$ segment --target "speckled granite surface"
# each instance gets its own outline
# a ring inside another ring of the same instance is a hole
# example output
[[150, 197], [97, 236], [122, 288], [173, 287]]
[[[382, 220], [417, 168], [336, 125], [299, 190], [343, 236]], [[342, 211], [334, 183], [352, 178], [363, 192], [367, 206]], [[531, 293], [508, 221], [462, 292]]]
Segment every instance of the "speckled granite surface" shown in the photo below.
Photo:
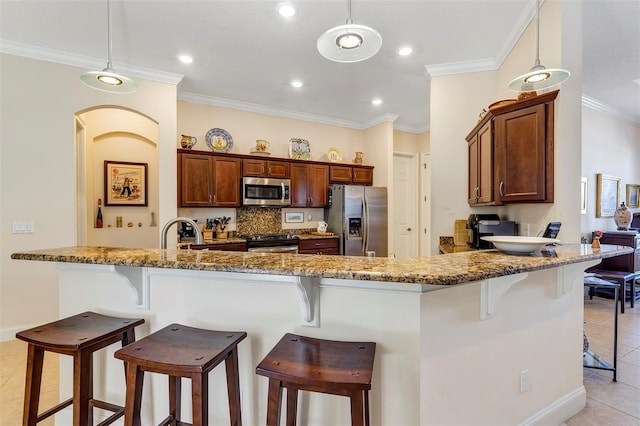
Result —
[[145, 267], [283, 275], [425, 284], [451, 285], [524, 272], [546, 269], [568, 264], [634, 252], [631, 247], [603, 245], [601, 249], [594, 252], [590, 245], [577, 245], [557, 245], [552, 256], [518, 256], [503, 254], [496, 251], [476, 251], [407, 259], [317, 255], [313, 256], [292, 254], [235, 252], [147, 249], [110, 248], [102, 247], [64, 247], [13, 253], [11, 258], [24, 260]]

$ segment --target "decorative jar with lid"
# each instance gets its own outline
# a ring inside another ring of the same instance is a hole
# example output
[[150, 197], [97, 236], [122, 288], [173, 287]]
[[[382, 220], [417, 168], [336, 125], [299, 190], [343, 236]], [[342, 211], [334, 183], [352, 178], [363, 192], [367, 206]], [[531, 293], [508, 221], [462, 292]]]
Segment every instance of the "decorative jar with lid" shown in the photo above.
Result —
[[614, 214], [614, 220], [617, 226], [617, 230], [627, 230], [631, 222], [631, 213], [623, 201], [618, 209], [617, 208]]

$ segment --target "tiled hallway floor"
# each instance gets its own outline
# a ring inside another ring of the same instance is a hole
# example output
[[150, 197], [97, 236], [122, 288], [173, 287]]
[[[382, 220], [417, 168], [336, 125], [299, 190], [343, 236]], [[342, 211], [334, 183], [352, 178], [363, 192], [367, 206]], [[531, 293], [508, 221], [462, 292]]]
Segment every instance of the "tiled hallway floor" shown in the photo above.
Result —
[[[618, 366], [618, 382], [612, 382], [612, 372], [602, 370], [584, 369], [584, 382], [587, 392], [587, 407], [566, 422], [566, 426], [640, 426], [640, 304], [632, 310], [627, 302], [625, 313], [619, 315]], [[14, 340], [0, 343], [0, 426], [17, 426], [21, 425], [27, 345], [21, 341]], [[608, 360], [612, 360], [613, 301], [596, 297], [592, 301], [585, 297], [585, 327], [590, 340], [592, 350]], [[58, 399], [58, 355], [45, 353], [45, 375], [43, 379], [43, 392], [41, 407], [51, 407]], [[53, 419], [49, 418], [38, 426], [53, 426]]]

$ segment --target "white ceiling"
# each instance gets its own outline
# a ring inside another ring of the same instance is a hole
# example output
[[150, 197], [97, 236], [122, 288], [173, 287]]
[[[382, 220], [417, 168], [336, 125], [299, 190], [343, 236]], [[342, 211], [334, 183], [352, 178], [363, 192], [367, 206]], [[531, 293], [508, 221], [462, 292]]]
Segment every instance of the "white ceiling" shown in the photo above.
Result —
[[[347, 0], [288, 0], [298, 9], [294, 18], [286, 19], [277, 14], [277, 5], [286, 0], [112, 0], [113, 66], [119, 72], [130, 76], [180, 82], [178, 97], [182, 99], [326, 122], [357, 128], [365, 128], [391, 115], [396, 115], [395, 128], [415, 132], [429, 129], [429, 86], [427, 70], [496, 69], [536, 11], [534, 0], [352, 0], [353, 23], [371, 26], [382, 34], [383, 47], [375, 57], [361, 63], [343, 64], [327, 61], [316, 50], [317, 37], [331, 27], [344, 24], [347, 16]], [[0, 51], [96, 69], [105, 68], [107, 55], [106, 0], [0, 0]], [[583, 95], [593, 105], [640, 124], [640, 86], [631, 81], [640, 78], [640, 0], [590, 0], [583, 3], [584, 52]], [[409, 57], [399, 57], [396, 52], [402, 45], [411, 45], [415, 52]], [[188, 66], [179, 62], [176, 57], [183, 52], [192, 55], [195, 61]], [[298, 90], [288, 84], [294, 78], [303, 80], [306, 84]], [[371, 100], [376, 97], [383, 99], [383, 105], [373, 107]], [[545, 64], [542, 46], [541, 61]]]

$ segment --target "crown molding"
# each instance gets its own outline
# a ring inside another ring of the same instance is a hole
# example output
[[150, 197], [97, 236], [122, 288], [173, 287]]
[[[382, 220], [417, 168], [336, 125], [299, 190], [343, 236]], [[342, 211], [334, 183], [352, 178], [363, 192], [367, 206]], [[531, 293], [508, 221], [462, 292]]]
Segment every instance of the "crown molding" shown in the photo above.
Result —
[[493, 71], [498, 69], [498, 63], [492, 59], [482, 59], [478, 60], [428, 65], [424, 66], [429, 77], [441, 76], [471, 72], [488, 71]]
[[592, 98], [582, 94], [582, 105], [596, 111], [601, 112], [612, 117], [629, 123], [636, 126], [640, 126], [640, 120], [635, 119], [632, 117], [609, 105]]
[[[178, 100], [184, 101], [195, 104], [200, 104], [209, 105], [257, 113], [323, 124], [360, 130], [364, 130], [387, 121], [395, 121], [398, 117], [398, 115], [388, 113], [366, 123], [359, 123], [318, 115], [310, 114], [284, 109], [276, 108], [258, 104], [243, 102], [222, 98], [213, 97], [189, 92], [180, 92], [178, 95]], [[418, 131], [407, 129], [407, 132], [419, 133]]]
[[[106, 60], [88, 56], [78, 55], [56, 50], [43, 48], [26, 44], [0, 39], [0, 53], [9, 54], [33, 59], [96, 70], [105, 68]], [[130, 77], [135, 77], [174, 85], [178, 86], [184, 76], [180, 74], [170, 73], [141, 67], [131, 66], [124, 64], [114, 63], [113, 68], [119, 72]]]

